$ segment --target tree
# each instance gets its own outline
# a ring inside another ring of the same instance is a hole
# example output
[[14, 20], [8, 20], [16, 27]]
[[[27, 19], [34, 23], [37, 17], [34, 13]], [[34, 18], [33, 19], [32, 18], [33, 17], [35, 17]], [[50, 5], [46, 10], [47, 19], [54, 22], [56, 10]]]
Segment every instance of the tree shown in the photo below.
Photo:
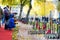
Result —
[[23, 11], [24, 4], [26, 0], [22, 1], [24, 0], [20, 0], [20, 10], [19, 19], [21, 19], [22, 9]]
[[32, 6], [31, 1], [33, 0], [30, 0], [29, 4], [29, 8], [26, 16], [27, 22], [28, 24], [29, 18], [29, 14], [32, 8]]
[[29, 0], [20, 0], [20, 9], [19, 20], [21, 19], [21, 16], [23, 9], [24, 6], [29, 3]]

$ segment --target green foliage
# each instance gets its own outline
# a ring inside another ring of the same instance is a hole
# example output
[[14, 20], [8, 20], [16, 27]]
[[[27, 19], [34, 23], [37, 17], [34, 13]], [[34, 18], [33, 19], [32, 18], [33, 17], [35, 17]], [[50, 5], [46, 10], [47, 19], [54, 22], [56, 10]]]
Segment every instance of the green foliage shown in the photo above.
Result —
[[2, 0], [2, 4], [4, 5], [7, 4], [7, 0]]
[[37, 1], [46, 2], [46, 0], [45, 0], [39, 0]]
[[20, 0], [2, 0], [2, 4], [5, 5], [12, 5], [10, 6], [15, 5], [16, 5], [20, 4]]
[[19, 20], [21, 19], [21, 14], [23, 10], [23, 8], [25, 5], [29, 5], [30, 1], [31, 0], [20, 0], [20, 7], [21, 5], [20, 9]]

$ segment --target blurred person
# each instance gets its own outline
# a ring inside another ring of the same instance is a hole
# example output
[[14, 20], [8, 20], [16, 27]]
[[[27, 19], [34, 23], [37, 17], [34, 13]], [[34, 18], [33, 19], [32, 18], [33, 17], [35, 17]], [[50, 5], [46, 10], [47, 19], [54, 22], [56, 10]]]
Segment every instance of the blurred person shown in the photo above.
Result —
[[39, 31], [40, 30], [40, 26], [37, 20], [36, 23], [36, 27]]
[[6, 22], [9, 18], [9, 16], [11, 13], [9, 9], [9, 6], [8, 5], [5, 7], [4, 8], [5, 20]]
[[30, 20], [30, 23], [32, 26], [33, 22], [32, 24], [33, 18], [33, 16]]
[[46, 29], [46, 25], [43, 21], [42, 27], [43, 25], [43, 30]]
[[48, 17], [45, 17], [45, 20], [47, 24], [48, 22]]
[[15, 20], [16, 20], [14, 16], [14, 14], [11, 14], [9, 19], [8, 20], [5, 25], [5, 29], [13, 30], [14, 27], [15, 29]]
[[10, 17], [11, 12], [10, 12], [8, 4], [5, 8], [4, 6], [4, 16], [3, 20], [2, 20], [4, 25], [7, 25], [4, 23], [7, 23]]
[[40, 29], [40, 27], [39, 18], [35, 18], [36, 23], [36, 27], [39, 31]]

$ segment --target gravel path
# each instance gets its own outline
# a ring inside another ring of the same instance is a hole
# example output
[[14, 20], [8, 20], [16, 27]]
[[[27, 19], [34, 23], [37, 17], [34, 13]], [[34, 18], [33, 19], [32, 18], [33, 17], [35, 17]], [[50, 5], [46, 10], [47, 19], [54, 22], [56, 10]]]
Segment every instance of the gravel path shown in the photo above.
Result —
[[46, 39], [43, 34], [32, 34], [34, 35], [28, 34], [28, 32], [30, 29], [31, 31], [33, 26], [28, 24], [24, 24], [20, 22], [19, 24], [18, 22], [19, 29], [18, 36], [18, 40], [58, 40], [56, 39]]

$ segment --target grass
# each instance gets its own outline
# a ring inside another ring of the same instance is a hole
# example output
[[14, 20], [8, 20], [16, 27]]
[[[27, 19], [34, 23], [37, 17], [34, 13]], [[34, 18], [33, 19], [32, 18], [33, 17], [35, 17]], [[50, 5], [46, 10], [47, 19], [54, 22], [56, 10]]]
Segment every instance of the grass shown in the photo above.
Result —
[[19, 28], [17, 25], [14, 29], [12, 37], [12, 40], [18, 40], [17, 35]]

